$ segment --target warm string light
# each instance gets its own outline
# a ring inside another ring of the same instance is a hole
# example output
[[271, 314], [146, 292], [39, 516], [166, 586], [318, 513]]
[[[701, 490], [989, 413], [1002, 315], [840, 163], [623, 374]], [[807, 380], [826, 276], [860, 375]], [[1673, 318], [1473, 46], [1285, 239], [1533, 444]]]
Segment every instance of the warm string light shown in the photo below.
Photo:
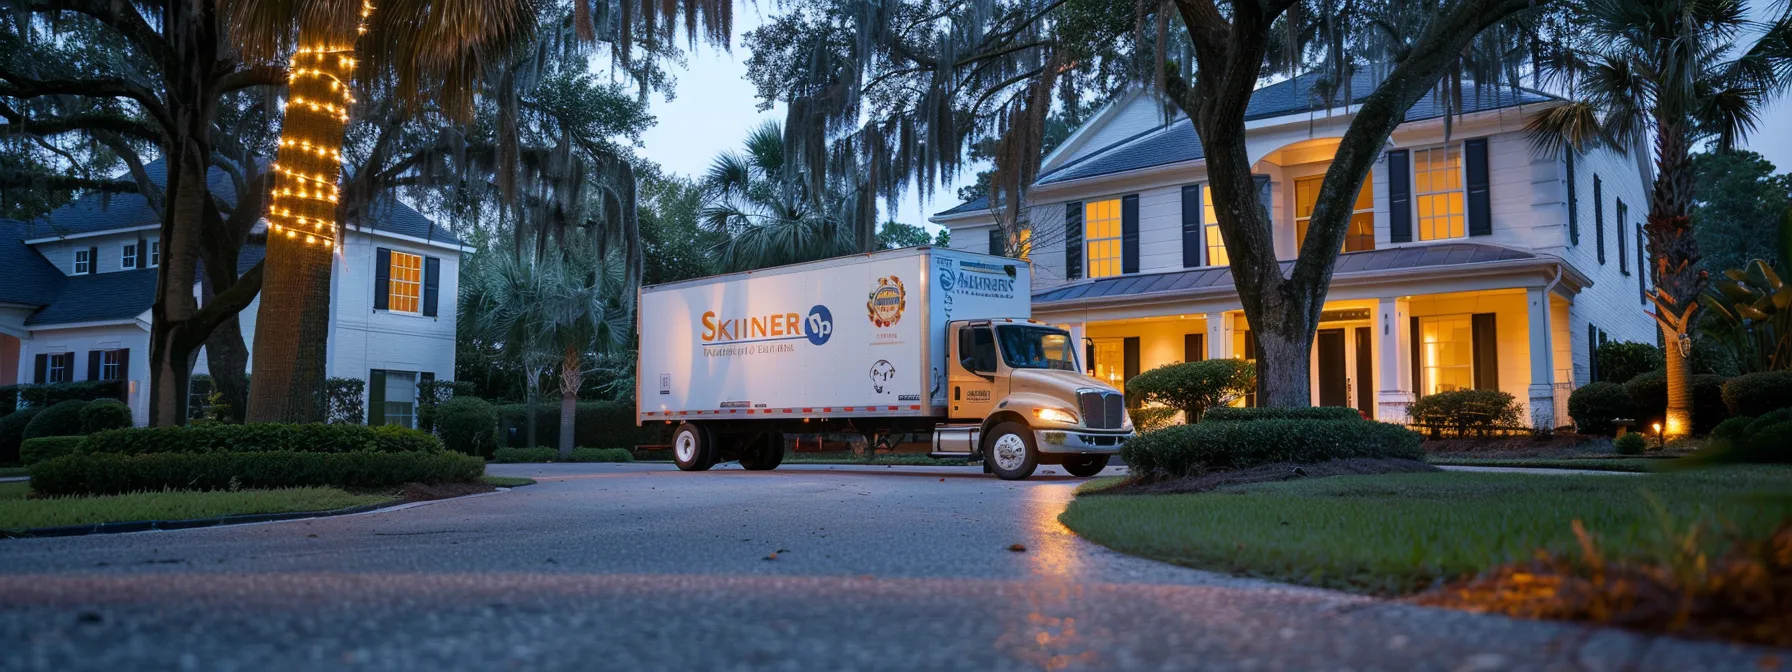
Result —
[[[336, 132], [329, 142], [299, 137], [281, 137], [279, 142], [284, 158], [298, 160], [290, 166], [275, 162], [270, 165], [282, 182], [271, 194], [267, 216], [270, 232], [304, 244], [339, 250], [336, 239], [340, 230], [336, 222], [329, 218], [294, 214], [292, 205], [299, 205], [301, 213], [318, 208], [294, 202], [328, 203], [331, 214], [342, 197], [338, 179], [323, 172], [306, 172], [302, 166], [310, 159], [334, 162], [338, 169], [346, 162], [340, 150], [341, 129], [330, 129]], [[289, 63], [289, 83], [295, 84], [306, 78], [327, 79], [329, 95], [325, 100], [294, 95], [280, 105], [289, 114], [313, 114], [344, 124], [349, 122], [349, 108], [357, 102], [346, 79], [357, 64], [352, 43], [299, 47]], [[357, 33], [365, 35], [367, 22], [375, 8], [372, 3], [363, 1]]]

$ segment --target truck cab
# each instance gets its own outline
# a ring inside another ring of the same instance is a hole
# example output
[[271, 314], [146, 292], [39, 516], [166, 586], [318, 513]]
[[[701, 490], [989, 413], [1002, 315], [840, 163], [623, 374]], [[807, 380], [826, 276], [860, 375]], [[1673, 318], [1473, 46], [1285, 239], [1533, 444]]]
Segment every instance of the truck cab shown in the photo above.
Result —
[[987, 469], [1005, 480], [1028, 478], [1040, 464], [1062, 465], [1070, 474], [1082, 476], [1096, 474], [1134, 433], [1122, 394], [1112, 386], [1083, 373], [1077, 358], [1078, 345], [1066, 330], [1027, 319], [1001, 318], [953, 321], [947, 324], [947, 423], [934, 432], [934, 456], [981, 456]]

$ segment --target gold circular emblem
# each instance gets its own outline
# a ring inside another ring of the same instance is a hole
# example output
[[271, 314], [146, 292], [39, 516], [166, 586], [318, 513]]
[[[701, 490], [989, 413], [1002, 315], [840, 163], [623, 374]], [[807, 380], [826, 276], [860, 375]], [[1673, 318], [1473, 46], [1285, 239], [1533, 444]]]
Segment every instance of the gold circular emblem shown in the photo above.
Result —
[[903, 285], [896, 275], [878, 278], [876, 287], [870, 292], [867, 304], [869, 320], [876, 326], [880, 328], [892, 327], [899, 321], [906, 306], [906, 295]]

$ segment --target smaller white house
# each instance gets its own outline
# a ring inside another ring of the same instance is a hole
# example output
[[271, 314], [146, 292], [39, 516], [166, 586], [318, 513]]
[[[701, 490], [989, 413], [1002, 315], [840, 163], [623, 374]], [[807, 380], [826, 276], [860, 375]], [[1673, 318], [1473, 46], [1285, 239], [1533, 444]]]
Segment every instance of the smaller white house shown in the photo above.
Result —
[[[160, 256], [160, 218], [140, 195], [89, 195], [32, 222], [0, 220], [0, 385], [98, 380], [125, 380], [125, 395], [138, 425], [147, 422], [149, 330]], [[388, 198], [373, 204], [363, 225], [346, 230], [333, 270], [327, 376], [367, 380], [368, 423], [414, 426], [417, 382], [454, 376], [459, 258], [466, 249], [456, 236], [404, 204]], [[215, 168], [208, 182], [214, 197], [234, 201], [232, 182]], [[240, 314], [242, 332], [252, 352], [259, 298]], [[245, 246], [236, 270], [245, 272], [265, 256], [266, 246], [253, 242]], [[145, 166], [152, 180], [160, 184], [165, 175], [160, 161]], [[201, 352], [194, 373], [207, 373], [205, 356]]]

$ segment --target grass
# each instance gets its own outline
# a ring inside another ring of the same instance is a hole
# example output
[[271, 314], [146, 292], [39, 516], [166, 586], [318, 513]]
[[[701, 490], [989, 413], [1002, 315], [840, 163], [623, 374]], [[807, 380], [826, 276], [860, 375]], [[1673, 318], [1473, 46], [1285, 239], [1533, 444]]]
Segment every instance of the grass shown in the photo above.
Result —
[[27, 467], [18, 466], [20, 467], [0, 467], [0, 478], [29, 476], [29, 471]]
[[532, 485], [536, 483], [535, 479], [523, 477], [511, 477], [486, 475], [481, 477], [481, 482], [490, 486], [508, 488]]
[[802, 453], [786, 452], [783, 464], [835, 464], [925, 466], [965, 466], [969, 462], [964, 459], [939, 459], [916, 453], [888, 453], [878, 454], [871, 460], [848, 451]]
[[1645, 473], [1668, 470], [1675, 464], [1675, 459], [1636, 457], [1591, 457], [1587, 458], [1563, 457], [1486, 458], [1474, 457], [1449, 457], [1431, 456], [1426, 459], [1431, 464], [1443, 466], [1470, 466], [1612, 471]]
[[0, 529], [14, 530], [31, 528], [146, 520], [178, 520], [216, 517], [225, 515], [317, 511], [380, 503], [392, 500], [391, 494], [358, 494], [328, 487], [203, 492], [185, 491], [147, 492], [105, 496], [28, 499], [29, 483], [0, 483]]
[[[1078, 497], [1059, 519], [1083, 537], [1114, 549], [1187, 566], [1375, 594], [1408, 594], [1511, 562], [1529, 560], [1540, 548], [1572, 557], [1580, 553], [1571, 522], [1581, 520], [1609, 557], [1631, 557], [1662, 553], [1691, 526], [1700, 524], [1759, 540], [1792, 515], [1792, 468], [1756, 466], [1655, 474], [1627, 478], [1454, 472], [1334, 477], [1233, 486], [1209, 493], [1141, 496], [1098, 495]], [[1706, 535], [1714, 550], [1725, 546], [1722, 532]]]

